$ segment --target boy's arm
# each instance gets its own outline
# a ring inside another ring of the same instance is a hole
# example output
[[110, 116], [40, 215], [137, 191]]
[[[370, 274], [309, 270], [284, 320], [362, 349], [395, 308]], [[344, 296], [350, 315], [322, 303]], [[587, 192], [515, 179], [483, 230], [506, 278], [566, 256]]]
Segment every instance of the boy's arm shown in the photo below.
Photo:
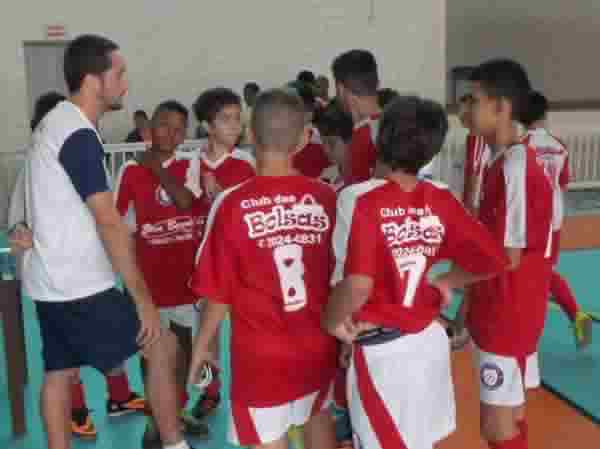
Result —
[[161, 185], [166, 192], [173, 201], [178, 209], [186, 210], [192, 207], [195, 197], [193, 193], [185, 187], [179, 184], [178, 180], [168, 172], [168, 170], [163, 167], [161, 161], [152, 150], [144, 151], [140, 159], [140, 164], [152, 171], [153, 174], [158, 178]]

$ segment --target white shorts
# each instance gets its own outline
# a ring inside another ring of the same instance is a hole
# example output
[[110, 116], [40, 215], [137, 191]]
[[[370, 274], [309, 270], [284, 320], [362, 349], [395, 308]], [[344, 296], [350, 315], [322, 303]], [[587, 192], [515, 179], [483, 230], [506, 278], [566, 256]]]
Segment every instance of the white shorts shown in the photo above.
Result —
[[474, 358], [480, 384], [480, 401], [486, 404], [501, 406], [516, 407], [525, 404], [525, 390], [540, 387], [540, 376], [537, 352], [521, 359], [514, 357], [502, 356], [486, 352], [474, 345]]
[[179, 326], [192, 329], [192, 333], [194, 336], [197, 330], [198, 316], [198, 312], [192, 304], [187, 304], [178, 306], [159, 309], [160, 319], [161, 325], [163, 329], [169, 329], [171, 323], [174, 323]]
[[450, 361], [449, 342], [444, 328], [436, 321], [418, 334], [407, 335], [385, 343], [369, 346], [355, 345], [351, 364], [348, 373], [348, 395], [350, 415], [354, 433], [354, 449], [385, 449], [389, 448], [432, 449], [433, 445], [453, 432], [456, 427], [456, 411]]
[[318, 391], [291, 402], [277, 406], [266, 408], [249, 408], [232, 401], [229, 414], [229, 420], [228, 441], [232, 444], [238, 446], [252, 446], [274, 442], [284, 437], [292, 426], [300, 426], [306, 424], [310, 418], [329, 408], [332, 403], [333, 393], [333, 383], [322, 391]]

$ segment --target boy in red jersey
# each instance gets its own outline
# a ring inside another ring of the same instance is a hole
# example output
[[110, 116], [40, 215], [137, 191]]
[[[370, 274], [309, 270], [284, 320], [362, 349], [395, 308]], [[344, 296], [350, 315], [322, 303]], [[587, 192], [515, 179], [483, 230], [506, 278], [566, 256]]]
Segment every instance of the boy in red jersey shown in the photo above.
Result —
[[[185, 407], [187, 401], [186, 386], [186, 375], [191, 356], [192, 338], [195, 323], [194, 296], [186, 284], [193, 270], [195, 254], [202, 235], [209, 204], [203, 196], [198, 173], [197, 161], [179, 158], [175, 151], [178, 145], [183, 142], [188, 122], [188, 110], [176, 101], [168, 101], [159, 105], [153, 115], [151, 124], [152, 136], [152, 146], [142, 156], [139, 162], [129, 160], [121, 170], [115, 190], [117, 208], [130, 226], [135, 237], [136, 256], [159, 311], [163, 327], [171, 329], [178, 338], [180, 348], [178, 366], [181, 409]], [[185, 412], [182, 417], [188, 432], [205, 436], [209, 433], [207, 427]], [[158, 446], [158, 433], [150, 420], [143, 438], [144, 447]]]
[[540, 92], [531, 92], [529, 99], [529, 106], [521, 118], [522, 123], [527, 127], [526, 143], [535, 150], [553, 189], [553, 215], [552, 262], [554, 269], [551, 280], [550, 289], [551, 298], [556, 302], [567, 315], [572, 323], [577, 347], [582, 350], [591, 343], [592, 329], [592, 319], [588, 314], [581, 310], [567, 281], [556, 271], [560, 250], [560, 242], [561, 230], [564, 218], [564, 193], [567, 189], [569, 181], [569, 154], [564, 144], [547, 130], [546, 125], [548, 101]]
[[194, 354], [189, 377], [190, 383], [197, 383], [201, 369], [211, 358], [210, 342], [215, 337], [219, 324], [229, 311], [232, 323], [231, 349], [232, 361], [231, 410], [228, 440], [235, 445], [287, 449], [287, 432], [291, 426], [304, 425], [305, 448], [334, 448], [335, 442], [332, 419], [328, 411], [337, 361], [337, 342], [320, 329], [321, 314], [329, 291], [329, 277], [333, 263], [331, 252], [331, 236], [335, 213], [335, 193], [325, 183], [294, 174], [292, 155], [307, 142], [303, 102], [296, 96], [280, 89], [264, 92], [257, 100], [252, 120], [252, 130], [256, 144], [258, 176], [222, 193], [211, 209], [203, 242], [198, 253], [197, 266], [191, 282], [194, 293], [208, 300], [201, 318], [200, 331], [194, 343]]
[[[441, 306], [450, 302], [451, 290], [498, 273], [508, 264], [507, 258], [487, 230], [472, 217], [446, 187], [417, 177], [419, 170], [440, 151], [448, 128], [447, 119], [441, 105], [415, 97], [399, 97], [384, 110], [377, 145], [379, 162], [385, 166], [386, 177], [349, 186], [342, 191], [338, 200], [334, 245], [337, 266], [331, 282], [336, 284], [328, 303], [324, 323], [329, 332], [354, 347], [348, 377], [350, 413], [355, 435], [355, 447], [429, 449], [455, 429], [455, 409], [448, 341], [444, 329], [437, 320]], [[458, 267], [430, 282], [426, 276], [433, 264], [448, 258], [467, 271]]]
[[511, 262], [509, 271], [495, 279], [476, 284], [471, 291], [471, 302], [467, 318], [467, 325], [475, 344], [476, 364], [480, 377], [481, 424], [483, 437], [493, 449], [527, 449], [527, 427], [525, 419], [526, 389], [538, 387], [540, 380], [537, 359], [537, 347], [544, 326], [547, 308], [551, 270], [550, 254], [551, 248], [553, 198], [551, 188], [534, 150], [521, 142], [517, 122], [524, 110], [531, 87], [526, 71], [517, 63], [510, 60], [492, 60], [481, 65], [472, 73], [473, 91], [473, 122], [475, 132], [485, 138], [493, 152], [491, 161], [486, 169], [481, 202], [479, 206], [479, 218], [504, 248]]

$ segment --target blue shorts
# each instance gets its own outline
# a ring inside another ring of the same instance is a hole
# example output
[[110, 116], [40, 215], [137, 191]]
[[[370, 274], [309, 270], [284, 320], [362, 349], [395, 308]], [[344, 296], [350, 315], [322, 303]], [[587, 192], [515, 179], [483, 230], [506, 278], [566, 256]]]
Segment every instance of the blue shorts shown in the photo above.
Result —
[[85, 298], [64, 302], [53, 302], [35, 301], [40, 326], [43, 350], [43, 358], [46, 371], [54, 371], [87, 366], [93, 367], [104, 373], [110, 372], [140, 350], [136, 340], [140, 325], [135, 305], [131, 299], [116, 289], [112, 288]]

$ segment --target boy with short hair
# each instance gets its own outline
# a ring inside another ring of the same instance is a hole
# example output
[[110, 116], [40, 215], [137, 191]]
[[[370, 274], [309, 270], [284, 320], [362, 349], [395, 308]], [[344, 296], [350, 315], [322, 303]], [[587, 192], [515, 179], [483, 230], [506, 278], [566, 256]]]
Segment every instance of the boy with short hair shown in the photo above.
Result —
[[509, 270], [497, 278], [474, 285], [471, 291], [471, 302], [467, 318], [467, 325], [475, 344], [476, 366], [479, 372], [482, 434], [492, 449], [527, 449], [527, 426], [525, 420], [526, 389], [539, 387], [540, 379], [537, 358], [537, 346], [542, 333], [546, 317], [551, 269], [550, 259], [552, 228], [552, 191], [542, 167], [538, 164], [535, 150], [523, 143], [516, 123], [526, 107], [531, 86], [527, 74], [521, 65], [511, 60], [500, 59], [486, 62], [477, 68], [471, 76], [473, 97], [472, 114], [474, 131], [485, 138], [492, 150], [492, 157], [486, 171], [479, 210], [479, 218], [504, 248], [511, 262]]
[[203, 190], [212, 201], [218, 193], [242, 182], [253, 176], [255, 171], [255, 161], [250, 153], [236, 148], [242, 131], [241, 118], [241, 97], [230, 89], [219, 87], [204, 91], [195, 102], [193, 108], [198, 122], [204, 123], [208, 133], [208, 143], [199, 150]]
[[305, 445], [307, 449], [334, 448], [335, 442], [332, 420], [328, 410], [337, 360], [337, 342], [320, 329], [321, 314], [329, 289], [328, 279], [332, 266], [330, 244], [335, 211], [335, 193], [324, 183], [302, 176], [296, 176], [291, 157], [307, 141], [303, 104], [297, 96], [287, 91], [275, 89], [261, 94], [256, 102], [252, 123], [256, 149], [258, 176], [223, 192], [217, 199], [211, 210], [204, 239], [198, 254], [196, 270], [191, 281], [192, 290], [207, 301], [201, 320], [200, 331], [194, 343], [194, 355], [189, 377], [190, 383], [197, 383], [201, 369], [211, 358], [210, 342], [215, 338], [220, 323], [229, 312], [232, 324], [231, 346], [232, 372], [229, 442], [235, 445], [287, 449], [287, 432], [291, 426], [304, 425]]
[[[178, 384], [180, 396], [180, 406], [183, 411], [188, 399], [186, 391], [186, 376], [190, 360], [195, 321], [195, 297], [186, 284], [193, 270], [195, 254], [200, 242], [209, 207], [200, 185], [197, 162], [189, 159], [177, 158], [176, 149], [184, 140], [188, 122], [188, 110], [177, 101], [165, 101], [158, 106], [151, 120], [152, 146], [142, 154], [140, 161], [128, 161], [122, 169], [115, 188], [117, 209], [128, 223], [135, 239], [135, 252], [159, 312], [162, 326], [176, 334], [181, 350], [178, 354]], [[182, 419], [188, 433], [207, 436], [208, 428], [188, 414], [182, 412]], [[160, 439], [153, 422], [149, 421], [143, 440], [145, 448], [157, 446]]]
[[534, 91], [529, 95], [529, 105], [521, 119], [522, 123], [527, 127], [526, 144], [534, 148], [538, 156], [538, 160], [543, 166], [546, 174], [553, 189], [553, 212], [552, 263], [554, 268], [551, 279], [550, 292], [552, 298], [567, 315], [573, 324], [576, 344], [579, 349], [583, 349], [591, 343], [592, 331], [592, 319], [588, 314], [581, 310], [567, 281], [556, 271], [560, 250], [560, 242], [561, 230], [564, 218], [564, 193], [567, 189], [569, 181], [569, 167], [568, 152], [564, 144], [547, 130], [546, 126], [548, 106], [548, 102], [544, 95]]
[[294, 168], [302, 175], [314, 178], [320, 178], [324, 171], [332, 165], [332, 162], [326, 153], [320, 133], [318, 129], [313, 123], [315, 119], [316, 97], [313, 89], [311, 89], [309, 85], [296, 81], [288, 84], [287, 86], [302, 99], [305, 109], [305, 118], [306, 122], [309, 127], [309, 140], [307, 144], [293, 155]]
[[[204, 123], [208, 132], [208, 143], [199, 150], [201, 184], [208, 200], [212, 203], [218, 194], [249, 179], [255, 175], [255, 159], [249, 152], [236, 147], [242, 131], [241, 122], [241, 98], [231, 89], [220, 87], [205, 90], [195, 102], [193, 108], [198, 121]], [[216, 364], [212, 364], [213, 380], [203, 392], [193, 412], [194, 417], [201, 419], [213, 413], [221, 402], [220, 388], [221, 390], [220, 371]], [[213, 351], [217, 351], [218, 338], [212, 342]]]
[[[379, 162], [386, 167], [386, 177], [346, 187], [339, 196], [334, 241], [336, 267], [332, 282], [335, 286], [326, 309], [324, 325], [329, 332], [353, 347], [347, 382], [351, 419], [354, 430], [356, 448], [393, 448], [432, 449], [437, 442], [447, 437], [455, 429], [455, 410], [448, 340], [442, 325], [437, 320], [441, 307], [451, 301], [451, 290], [497, 274], [507, 265], [507, 258], [489, 233], [470, 215], [446, 187], [417, 177], [419, 170], [440, 151], [448, 129], [447, 118], [440, 104], [414, 97], [400, 97], [389, 105], [383, 113], [377, 145]], [[449, 272], [430, 281], [426, 275], [437, 261], [448, 259], [458, 264]]]

